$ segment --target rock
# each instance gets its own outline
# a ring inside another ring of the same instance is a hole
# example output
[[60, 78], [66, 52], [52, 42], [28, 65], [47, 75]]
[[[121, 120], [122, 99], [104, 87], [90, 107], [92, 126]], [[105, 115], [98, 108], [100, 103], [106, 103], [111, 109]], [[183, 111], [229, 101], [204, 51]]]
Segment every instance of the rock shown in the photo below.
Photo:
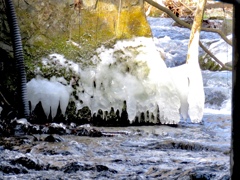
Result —
[[101, 137], [103, 136], [102, 132], [99, 132], [101, 131], [95, 129], [91, 127], [87, 127], [79, 126], [76, 128], [72, 129], [72, 134], [79, 136], [84, 136], [97, 137]]
[[117, 173], [117, 171], [109, 168], [107, 166], [101, 165], [95, 165], [97, 166], [87, 164], [83, 164], [79, 162], [74, 162], [70, 163], [66, 165], [62, 168], [62, 171], [65, 173], [71, 173], [79, 171], [95, 171], [99, 172], [106, 171], [113, 173]]
[[59, 124], [55, 123], [51, 123], [49, 127], [48, 128], [48, 129], [47, 133], [52, 134], [59, 134], [60, 135], [67, 134], [67, 130], [65, 125], [61, 123]]
[[219, 167], [211, 167], [207, 169], [204, 167], [200, 168], [197, 168], [193, 170], [192, 171], [190, 174], [190, 178], [193, 180], [209, 180], [218, 178], [221, 179], [228, 180], [231, 178], [227, 175], [222, 176], [224, 177], [219, 178], [219, 177], [217, 178], [216, 172], [219, 171]]
[[43, 167], [45, 166], [41, 164], [35, 160], [31, 159], [27, 157], [21, 157], [17, 159], [11, 161], [11, 163], [15, 165], [16, 164], [21, 164], [22, 166], [27, 168], [28, 169], [41, 170], [46, 169]]
[[52, 135], [47, 136], [44, 140], [44, 141], [49, 142], [61, 142], [64, 140], [60, 137], [56, 137]]
[[0, 171], [4, 172], [2, 173], [11, 174], [23, 174], [21, 173], [25, 174], [29, 172], [25, 169], [27, 168], [21, 167], [16, 167], [9, 165], [0, 165]]
[[62, 171], [65, 173], [71, 173], [75, 172], [80, 171], [92, 170], [93, 168], [92, 166], [83, 164], [78, 162], [74, 162], [70, 163], [66, 165], [62, 168]]
[[[145, 16], [143, 8], [143, 1], [139, 0], [129, 1], [125, 0], [120, 3], [118, 1], [108, 0], [96, 1], [98, 0], [84, 0], [80, 9], [71, 6], [73, 2], [69, 0], [67, 1], [47, 0], [43, 2], [40, 2], [36, 0], [30, 1], [20, 1], [14, 0], [14, 1], [23, 41], [25, 53], [32, 57], [36, 56], [38, 57], [50, 51], [61, 52], [76, 59], [80, 58], [85, 55], [70, 51], [76, 49], [76, 44], [81, 46], [81, 52], [87, 53], [89, 49], [93, 50], [98, 46], [104, 43], [108, 43], [114, 39], [121, 39], [130, 38], [134, 36], [151, 36], [151, 31]], [[0, 29], [1, 44], [0, 48], [9, 53], [11, 49], [11, 43], [6, 44], [5, 42], [10, 42], [11, 37], [10, 36], [5, 14], [0, 15], [2, 29]], [[4, 7], [0, 5], [0, 9], [4, 11]]]

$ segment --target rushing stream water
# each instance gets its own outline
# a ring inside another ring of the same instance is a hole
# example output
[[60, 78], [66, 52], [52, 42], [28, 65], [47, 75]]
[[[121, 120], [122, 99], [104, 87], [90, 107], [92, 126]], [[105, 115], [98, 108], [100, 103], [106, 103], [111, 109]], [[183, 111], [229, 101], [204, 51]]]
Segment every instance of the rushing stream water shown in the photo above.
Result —
[[[0, 179], [49, 179], [53, 180], [58, 179], [164, 179], [168, 180], [171, 179], [230, 179], [230, 143], [231, 121], [230, 111], [231, 83], [231, 72], [217, 72], [203, 71], [204, 88], [206, 97], [206, 107], [202, 123], [194, 124], [189, 121], [182, 121], [176, 126], [143, 126], [121, 127], [90, 127], [86, 126], [86, 129], [94, 129], [100, 131], [104, 136], [98, 137], [63, 135], [53, 135], [55, 138], [53, 143], [48, 141], [49, 135], [43, 135], [11, 137], [1, 138], [0, 143]], [[149, 18], [156, 44], [158, 47], [162, 47], [166, 53], [166, 63], [170, 66], [178, 65], [184, 62], [187, 50], [187, 46], [189, 35], [189, 30], [177, 27], [171, 27], [172, 20], [166, 19], [159, 19]], [[211, 33], [203, 33], [200, 37], [207, 42], [219, 39], [218, 35]]]

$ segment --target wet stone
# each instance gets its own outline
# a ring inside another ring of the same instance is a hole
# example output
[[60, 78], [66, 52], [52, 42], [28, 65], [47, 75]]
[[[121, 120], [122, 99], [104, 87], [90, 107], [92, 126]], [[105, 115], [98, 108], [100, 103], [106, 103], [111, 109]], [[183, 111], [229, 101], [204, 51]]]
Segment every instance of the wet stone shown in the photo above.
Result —
[[12, 160], [11, 163], [15, 165], [15, 164], [19, 164], [27, 168], [28, 169], [41, 170], [45, 169], [44, 165], [39, 164], [39, 162], [35, 162], [37, 161], [31, 159], [27, 157], [21, 157], [15, 160]]
[[57, 134], [62, 135], [67, 134], [67, 131], [66, 126], [61, 123], [59, 124], [55, 123], [51, 123], [49, 127], [48, 128], [48, 132], [46, 133], [51, 134]]
[[64, 140], [60, 137], [58, 137], [51, 135], [47, 136], [44, 140], [44, 141], [49, 142], [61, 142]]
[[17, 167], [10, 165], [0, 165], [0, 171], [4, 172], [2, 173], [11, 174], [23, 174], [28, 173], [27, 169], [23, 167]]
[[[216, 179], [216, 177], [216, 173], [218, 170], [218, 168], [214, 169], [216, 168], [209, 168], [211, 169], [204, 168], [200, 168], [198, 169], [192, 170], [194, 171], [189, 174], [191, 174], [190, 176], [192, 180], [207, 180]], [[223, 177], [219, 178], [217, 178], [217, 179], [226, 180], [230, 180], [230, 176], [228, 175], [224, 175]]]
[[[36, 124], [32, 124], [25, 119], [12, 119], [14, 120], [5, 121], [1, 120], [0, 123], [0, 135], [5, 136], [10, 136], [15, 135], [19, 136], [29, 134], [52, 134], [65, 135], [70, 134], [80, 136], [100, 137], [104, 136], [101, 132], [91, 127], [88, 127], [88, 125], [74, 126], [72, 124], [68, 125], [66, 125], [62, 123], [57, 124], [59, 123], [42, 124], [40, 125]], [[57, 140], [55, 141], [51, 141], [54, 142], [60, 142]]]
[[113, 173], [117, 173], [117, 171], [112, 169], [110, 169], [106, 166], [102, 165], [97, 165], [95, 166], [87, 164], [83, 164], [79, 162], [74, 162], [70, 163], [63, 167], [62, 170], [65, 173], [71, 173], [79, 171], [95, 171], [99, 172], [106, 171]]
[[43, 150], [42, 153], [44, 155], [63, 155], [64, 156], [71, 155], [73, 154], [67, 151], [62, 151], [58, 152], [53, 150]]
[[64, 167], [62, 169], [63, 172], [66, 173], [71, 173], [79, 171], [83, 171], [92, 170], [93, 168], [92, 166], [79, 163], [80, 162], [75, 162], [68, 164]]
[[117, 173], [117, 171], [112, 169], [110, 169], [106, 166], [102, 165], [96, 165], [96, 170], [99, 172], [103, 171], [107, 171], [113, 173]]

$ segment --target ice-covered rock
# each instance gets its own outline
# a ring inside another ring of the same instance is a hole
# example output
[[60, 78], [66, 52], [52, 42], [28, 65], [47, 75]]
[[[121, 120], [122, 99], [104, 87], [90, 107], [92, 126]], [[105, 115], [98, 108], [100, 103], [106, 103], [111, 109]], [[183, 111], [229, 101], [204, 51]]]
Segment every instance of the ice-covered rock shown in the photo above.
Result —
[[[130, 122], [134, 121], [136, 117], [140, 118], [144, 112], [144, 121], [156, 123], [159, 121], [164, 124], [177, 124], [180, 120], [180, 113], [186, 119], [190, 112], [190, 118], [195, 122], [201, 121], [201, 116], [203, 109], [197, 107], [199, 102], [201, 107], [204, 100], [204, 96], [199, 96], [199, 99], [203, 98], [200, 102], [196, 101], [195, 95], [189, 98], [189, 94], [195, 91], [196, 93], [204, 91], [198, 88], [199, 81], [202, 83], [201, 78], [194, 74], [199, 71], [193, 68], [188, 65], [184, 65], [176, 68], [168, 69], [155, 45], [152, 38], [139, 37], [128, 40], [117, 41], [113, 47], [109, 48], [102, 46], [96, 50], [96, 54], [92, 59], [94, 65], [82, 66], [69, 60], [58, 54], [53, 54], [43, 60], [43, 65], [48, 66], [52, 60], [54, 66], [59, 65], [70, 70], [76, 74], [77, 80], [73, 95], [71, 99], [75, 102], [76, 107], [76, 111], [87, 106], [91, 111], [92, 115], [97, 114], [99, 110], [111, 112], [111, 108], [120, 113], [125, 105]], [[28, 83], [30, 101], [32, 102], [32, 110], [41, 99], [46, 114], [49, 114], [51, 106], [52, 116], [54, 116], [60, 100], [61, 108], [63, 112], [69, 99], [69, 94], [67, 87], [57, 82], [63, 80], [59, 79], [52, 82], [46, 80], [34, 79]], [[190, 111], [190, 105], [192, 108]]]
[[[94, 68], [80, 69], [79, 73], [80, 77], [79, 84], [82, 84], [77, 90], [78, 98], [75, 102], [79, 110], [80, 109], [87, 105], [91, 110], [92, 114], [97, 113], [99, 109], [106, 111], [110, 111], [111, 107], [121, 112], [124, 100], [126, 102], [128, 117], [131, 122], [142, 113], [147, 113], [147, 110], [151, 117], [144, 120], [152, 122], [157, 122], [158, 117], [162, 123], [178, 123], [180, 119], [179, 112], [180, 102], [173, 82], [167, 68], [155, 46], [154, 41], [150, 38], [135, 38], [131, 40], [118, 41], [113, 48], [106, 49], [105, 47], [100, 47], [97, 51], [100, 63]], [[159, 114], [157, 113], [159, 109]]]

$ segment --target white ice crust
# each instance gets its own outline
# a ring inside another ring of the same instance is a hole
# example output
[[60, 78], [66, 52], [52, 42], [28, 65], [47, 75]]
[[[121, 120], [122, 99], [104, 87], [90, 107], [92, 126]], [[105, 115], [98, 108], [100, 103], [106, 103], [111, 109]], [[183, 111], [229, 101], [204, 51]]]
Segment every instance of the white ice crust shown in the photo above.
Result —
[[[97, 113], [99, 109], [110, 112], [111, 106], [115, 111], [122, 111], [124, 101], [126, 101], [128, 117], [131, 122], [143, 112], [145, 113], [145, 121], [156, 123], [158, 118], [162, 124], [177, 124], [180, 120], [180, 113], [185, 120], [189, 116], [193, 122], [199, 122], [202, 118], [204, 103], [204, 97], [201, 73], [199, 66], [195, 66], [185, 65], [175, 68], [168, 69], [165, 64], [156, 48], [152, 38], [137, 37], [130, 40], [122, 40], [117, 42], [113, 48], [106, 48], [103, 46], [95, 50], [97, 55], [92, 58], [93, 66], [84, 67], [64, 58], [64, 56], [57, 54], [52, 54], [47, 58], [43, 58], [43, 64], [48, 64], [47, 62], [53, 61], [62, 66], [69, 68], [77, 74], [78, 78], [78, 85], [74, 90], [78, 98], [71, 96], [78, 110], [86, 106], [90, 108], [92, 114]], [[40, 101], [42, 101], [45, 113], [49, 114], [51, 106], [52, 116], [55, 116], [57, 107], [59, 102], [63, 113], [64, 113], [69, 100], [69, 91], [67, 87], [55, 81], [48, 81], [45, 79], [32, 79], [28, 84], [28, 97], [32, 104], [32, 109], [34, 109], [36, 104]], [[147, 116], [147, 110], [149, 113]]]

